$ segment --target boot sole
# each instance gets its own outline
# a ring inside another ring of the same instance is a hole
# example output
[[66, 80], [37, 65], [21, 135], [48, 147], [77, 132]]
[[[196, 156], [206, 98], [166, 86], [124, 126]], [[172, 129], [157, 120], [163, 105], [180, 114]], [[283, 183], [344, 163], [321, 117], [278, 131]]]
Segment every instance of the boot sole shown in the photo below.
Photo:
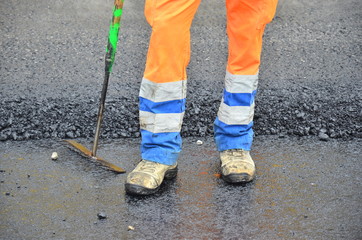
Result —
[[[125, 186], [126, 193], [130, 194], [131, 195], [150, 195], [156, 193], [159, 189], [161, 185], [156, 188], [152, 189], [146, 188], [142, 186], [134, 184], [126, 183]], [[176, 167], [177, 168], [167, 170], [165, 174], [164, 179], [168, 179], [167, 180], [175, 178], [177, 176], [178, 168]]]
[[243, 173], [241, 174], [236, 174], [222, 175], [222, 177], [226, 182], [231, 183], [245, 183], [249, 182], [253, 180], [254, 176], [250, 176], [249, 174]]

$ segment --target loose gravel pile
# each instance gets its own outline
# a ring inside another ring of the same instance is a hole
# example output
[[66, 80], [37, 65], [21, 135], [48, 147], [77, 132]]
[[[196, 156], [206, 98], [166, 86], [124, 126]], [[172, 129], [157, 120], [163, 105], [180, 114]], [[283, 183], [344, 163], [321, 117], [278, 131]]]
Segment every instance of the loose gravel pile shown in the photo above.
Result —
[[[333, 138], [349, 139], [362, 137], [361, 128], [362, 117], [361, 100], [361, 94], [347, 94], [348, 88], [338, 89], [331, 87], [327, 89], [302, 87], [294, 89], [261, 89], [257, 95], [255, 118], [255, 135], [278, 135], [282, 137], [287, 135], [308, 136], [315, 136], [322, 140]], [[98, 109], [98, 102], [96, 98], [87, 100], [55, 99], [43, 99], [43, 100], [19, 98], [14, 100], [2, 100], [0, 107], [0, 140], [20, 140], [50, 138], [84, 138], [93, 137]], [[107, 101], [102, 131], [102, 138], [116, 138], [139, 137], [138, 108], [138, 99], [135, 95], [133, 98], [115, 98]], [[219, 97], [209, 96], [205, 94], [189, 95], [182, 133], [183, 136], [213, 136], [213, 124], [220, 102]]]

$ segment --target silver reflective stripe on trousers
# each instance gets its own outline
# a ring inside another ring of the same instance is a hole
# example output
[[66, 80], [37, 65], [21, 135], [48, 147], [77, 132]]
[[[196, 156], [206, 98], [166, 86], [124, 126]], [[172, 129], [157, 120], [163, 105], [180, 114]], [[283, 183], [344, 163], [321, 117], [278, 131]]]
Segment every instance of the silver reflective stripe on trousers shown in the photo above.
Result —
[[[175, 100], [181, 100], [186, 98], [186, 92], [187, 80], [183, 80], [174, 82], [162, 83], [156, 83], [144, 78], [142, 80], [139, 96], [146, 99], [157, 103]], [[139, 110], [140, 124], [140, 128], [148, 131], [154, 133], [180, 132], [183, 118], [185, 112], [179, 113], [155, 113]]]
[[257, 89], [258, 79], [258, 74], [254, 75], [234, 75], [226, 71], [225, 82], [225, 90], [231, 93], [251, 93], [255, 90]]
[[149, 112], [143, 111], [139, 111], [140, 119], [140, 128], [144, 130], [146, 130], [153, 133], [176, 132], [180, 132], [182, 123], [183, 115], [184, 117], [184, 112], [180, 113], [175, 113], [157, 114]]
[[[219, 120], [229, 125], [247, 125], [253, 121], [255, 104], [254, 102], [249, 106], [230, 106], [224, 103], [224, 98], [223, 98], [218, 112], [218, 116]], [[258, 74], [254, 75], [233, 75], [227, 71], [225, 78], [225, 87], [226, 91], [233, 94], [242, 93], [253, 93], [253, 91], [257, 90], [258, 80]]]
[[178, 100], [186, 98], [186, 90], [187, 80], [183, 80], [174, 82], [162, 83], [156, 83], [151, 81], [144, 78], [142, 80], [139, 96], [145, 98], [154, 102], [161, 102], [174, 100]]
[[247, 125], [253, 120], [254, 112], [254, 108], [255, 104], [254, 103], [250, 106], [229, 106], [222, 102], [221, 104], [218, 112], [218, 116], [219, 120], [229, 125]]

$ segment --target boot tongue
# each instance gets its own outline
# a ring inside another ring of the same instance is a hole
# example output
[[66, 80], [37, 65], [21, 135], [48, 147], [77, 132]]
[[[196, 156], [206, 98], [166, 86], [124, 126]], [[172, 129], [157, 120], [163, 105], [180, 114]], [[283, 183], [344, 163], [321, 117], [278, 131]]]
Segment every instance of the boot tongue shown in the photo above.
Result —
[[145, 161], [141, 167], [140, 170], [144, 171], [145, 172], [154, 173], [156, 169], [156, 165], [158, 164], [151, 162]]

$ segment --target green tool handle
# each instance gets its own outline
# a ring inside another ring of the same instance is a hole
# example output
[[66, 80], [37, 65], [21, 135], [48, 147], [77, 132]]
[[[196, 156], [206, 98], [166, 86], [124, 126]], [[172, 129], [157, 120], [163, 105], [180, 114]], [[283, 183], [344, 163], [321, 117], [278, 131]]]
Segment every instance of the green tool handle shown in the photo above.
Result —
[[113, 15], [109, 31], [108, 41], [105, 58], [105, 75], [101, 95], [99, 107], [97, 123], [92, 152], [92, 156], [96, 156], [97, 149], [101, 126], [102, 122], [106, 96], [108, 85], [110, 73], [112, 72], [112, 67], [115, 59], [116, 49], [117, 49], [118, 35], [120, 26], [120, 22], [123, 10], [123, 4], [124, 0], [115, 0], [114, 4]]
[[120, 26], [120, 22], [123, 11], [123, 4], [124, 0], [115, 0], [115, 3], [113, 11], [113, 15], [112, 20], [110, 25], [108, 41], [106, 52], [105, 61], [105, 70], [106, 72], [110, 72], [112, 71], [112, 67], [115, 59], [116, 49], [117, 49], [118, 35]]

